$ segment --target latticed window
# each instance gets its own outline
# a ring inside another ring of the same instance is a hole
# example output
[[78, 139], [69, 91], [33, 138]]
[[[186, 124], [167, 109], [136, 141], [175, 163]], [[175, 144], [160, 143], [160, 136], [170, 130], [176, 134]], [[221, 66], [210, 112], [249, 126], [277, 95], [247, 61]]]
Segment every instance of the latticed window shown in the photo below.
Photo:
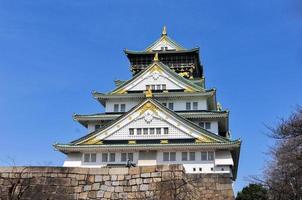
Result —
[[94, 153], [88, 153], [84, 154], [84, 162], [96, 162], [96, 154]]
[[119, 104], [114, 104], [114, 112], [119, 112]]
[[125, 112], [126, 108], [126, 105], [125, 104], [121, 104], [121, 108], [120, 106], [121, 112]]
[[195, 152], [189, 152], [189, 157], [190, 161], [194, 161], [195, 159]]
[[115, 153], [110, 153], [110, 157], [109, 161], [111, 162], [115, 162]]
[[191, 110], [191, 102], [186, 102], [186, 110]]
[[198, 110], [198, 102], [193, 102], [193, 110]]
[[102, 162], [108, 162], [108, 154], [106, 153], [102, 153]]
[[164, 128], [164, 134], [168, 134], [169, 130], [168, 132], [168, 128]]
[[188, 160], [187, 153], [188, 152], [182, 152], [182, 161], [187, 161]]

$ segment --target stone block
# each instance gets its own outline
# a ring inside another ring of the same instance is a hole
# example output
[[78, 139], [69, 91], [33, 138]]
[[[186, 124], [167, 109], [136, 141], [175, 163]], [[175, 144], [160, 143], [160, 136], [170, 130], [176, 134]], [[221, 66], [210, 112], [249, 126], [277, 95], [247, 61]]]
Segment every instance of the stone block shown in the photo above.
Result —
[[111, 181], [116, 181], [117, 180], [117, 176], [116, 175], [112, 175], [111, 177]]
[[96, 175], [95, 178], [95, 182], [99, 182], [103, 181], [103, 177], [100, 175]]
[[92, 184], [92, 190], [98, 190], [100, 187], [100, 183], [96, 183]]
[[125, 178], [125, 176], [123, 175], [118, 175], [117, 180], [124, 180]]
[[143, 178], [148, 178], [152, 175], [149, 173], [142, 173], [141, 176]]
[[140, 168], [138, 167], [131, 167], [133, 168], [129, 168], [129, 174], [132, 175], [136, 174], [140, 174]]
[[151, 183], [152, 181], [152, 179], [150, 178], [146, 179], [143, 179], [143, 183]]
[[121, 175], [128, 174], [128, 168], [124, 167], [126, 168], [110, 168], [109, 170], [109, 174], [112, 175]]
[[110, 180], [110, 176], [106, 175], [104, 176], [103, 177], [103, 181], [106, 181]]
[[120, 184], [119, 181], [112, 181], [112, 185], [114, 186], [118, 186]]
[[114, 192], [123, 192], [123, 187], [119, 186], [117, 186], [116, 188], [115, 186]]
[[108, 198], [112, 198], [111, 197], [112, 192], [105, 192], [104, 195], [104, 197], [110, 199]]
[[134, 179], [136, 180], [136, 184], [138, 185], [142, 184], [142, 179], [140, 178], [136, 178], [138, 179]]
[[92, 188], [92, 186], [90, 185], [85, 185], [83, 189], [83, 191], [90, 191]]
[[101, 185], [100, 188], [102, 191], [106, 191], [108, 187], [107, 185]]
[[119, 199], [127, 199], [127, 193], [119, 193], [119, 197], [118, 195]]
[[96, 193], [98, 192], [94, 191], [89, 191], [88, 194], [88, 198], [93, 198], [91, 199], [96, 198]]
[[130, 180], [129, 181], [129, 185], [136, 185], [136, 179], [132, 179]]
[[143, 166], [145, 167], [141, 167], [141, 170], [140, 168], [141, 173], [147, 173], [156, 172], [156, 166]]
[[97, 191], [96, 197], [99, 198], [104, 197], [104, 193], [106, 192], [103, 191]]
[[149, 185], [147, 184], [143, 184], [141, 185], [140, 186], [140, 191], [147, 191], [149, 189]]
[[151, 172], [151, 177], [161, 177], [161, 172], [153, 172], [152, 174]]

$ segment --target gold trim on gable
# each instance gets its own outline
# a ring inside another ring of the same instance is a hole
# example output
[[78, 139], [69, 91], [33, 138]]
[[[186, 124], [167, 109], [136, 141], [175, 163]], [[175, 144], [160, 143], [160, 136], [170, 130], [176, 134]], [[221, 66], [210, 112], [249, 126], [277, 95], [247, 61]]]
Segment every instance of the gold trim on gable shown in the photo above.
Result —
[[144, 114], [147, 110], [151, 110], [153, 113], [158, 114], [158, 108], [154, 105], [151, 103], [149, 102], [145, 104], [137, 111], [141, 114], [140, 115]]
[[128, 144], [136, 144], [136, 140], [130, 140], [129, 139]]
[[168, 144], [168, 140], [160, 140], [160, 144]]

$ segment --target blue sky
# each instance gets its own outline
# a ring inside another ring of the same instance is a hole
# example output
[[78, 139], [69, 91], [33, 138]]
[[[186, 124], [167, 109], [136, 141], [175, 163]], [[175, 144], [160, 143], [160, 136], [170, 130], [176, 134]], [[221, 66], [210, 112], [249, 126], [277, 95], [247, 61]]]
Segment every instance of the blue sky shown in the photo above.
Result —
[[107, 92], [114, 87], [113, 79], [130, 79], [129, 64], [123, 53], [123, 49], [142, 50], [159, 37], [163, 24], [167, 25], [169, 36], [187, 48], [199, 46], [201, 50], [201, 58], [204, 65], [207, 88], [217, 87], [218, 99], [226, 109], [230, 109], [230, 125], [233, 138], [241, 138], [243, 142], [238, 178], [234, 188], [238, 190], [246, 184], [245, 177], [261, 173], [267, 159], [265, 153], [272, 142], [265, 135], [267, 131], [265, 124], [273, 126], [283, 117], [287, 117], [297, 104], [301, 105], [302, 99], [301, 89], [302, 81], [302, 45], [301, 41], [302, 31], [302, 5], [298, 0], [284, 1], [279, 0], [203, 1], [184, 0], [180, 1], [141, 1], [57, 0], [27, 1], [0, 0], [0, 136], [0, 165], [7, 165], [11, 157], [19, 165], [41, 165], [45, 164], [62, 165], [64, 155], [52, 149], [53, 142], [68, 142], [85, 134], [85, 129], [71, 118], [73, 113], [86, 114], [104, 111], [102, 106], [92, 98], [91, 91]]

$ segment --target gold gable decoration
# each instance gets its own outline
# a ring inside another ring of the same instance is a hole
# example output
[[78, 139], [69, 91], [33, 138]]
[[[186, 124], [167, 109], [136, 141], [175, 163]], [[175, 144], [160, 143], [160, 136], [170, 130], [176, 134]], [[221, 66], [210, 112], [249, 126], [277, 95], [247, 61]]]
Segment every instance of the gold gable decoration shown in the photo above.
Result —
[[153, 113], [158, 114], [158, 108], [153, 104], [149, 102], [145, 104], [138, 110], [141, 116], [143, 114], [148, 110], [151, 110]]
[[199, 136], [196, 140], [195, 138], [195, 143], [207, 143], [212, 142], [214, 141], [210, 139], [202, 136]]
[[160, 140], [160, 144], [168, 144], [168, 140]]
[[136, 144], [136, 141], [134, 140], [130, 140], [129, 139], [128, 144]]
[[85, 141], [79, 144], [82, 145], [92, 145], [99, 144], [103, 144], [103, 141], [101, 140], [99, 140], [95, 138], [91, 138], [91, 139]]

